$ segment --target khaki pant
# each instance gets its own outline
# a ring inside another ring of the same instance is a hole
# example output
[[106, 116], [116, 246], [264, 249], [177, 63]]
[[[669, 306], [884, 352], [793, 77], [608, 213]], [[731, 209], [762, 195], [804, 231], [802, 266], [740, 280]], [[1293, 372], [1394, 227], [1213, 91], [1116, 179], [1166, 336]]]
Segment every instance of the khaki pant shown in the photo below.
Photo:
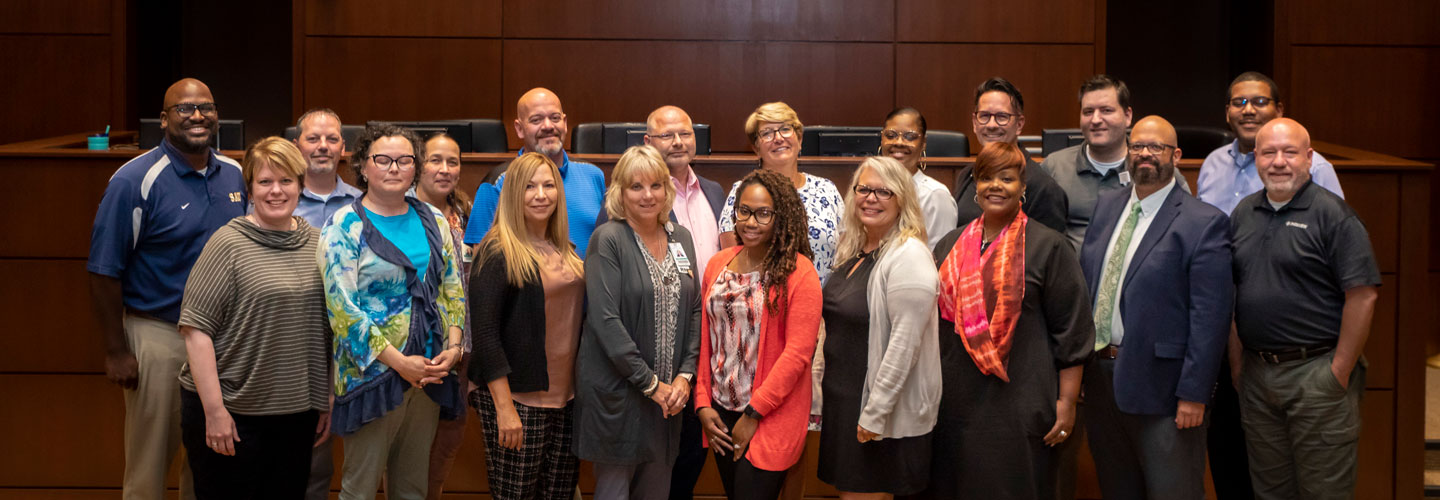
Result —
[[1366, 363], [1362, 360], [1350, 374], [1348, 389], [1343, 388], [1330, 370], [1333, 354], [1277, 364], [1266, 363], [1257, 355], [1247, 351], [1244, 356], [1239, 391], [1240, 406], [1255, 497], [1262, 500], [1281, 499], [1349, 499], [1354, 497], [1360, 424], [1360, 400], [1365, 387]]
[[344, 458], [340, 496], [341, 500], [374, 499], [382, 476], [386, 479], [387, 498], [393, 500], [422, 500], [426, 497], [431, 446], [439, 419], [440, 407], [421, 390], [413, 387], [406, 391], [401, 405], [380, 418], [365, 424], [353, 434], [343, 437]]
[[[123, 320], [129, 346], [138, 362], [138, 386], [124, 391], [126, 413], [124, 426], [125, 466], [123, 482], [123, 498], [127, 500], [150, 500], [164, 497], [167, 473], [178, 452], [182, 453], [180, 419], [180, 387], [178, 379], [181, 367], [187, 359], [184, 342], [176, 325], [146, 317], [127, 314]], [[190, 468], [181, 454], [180, 491], [182, 499], [194, 499]]]

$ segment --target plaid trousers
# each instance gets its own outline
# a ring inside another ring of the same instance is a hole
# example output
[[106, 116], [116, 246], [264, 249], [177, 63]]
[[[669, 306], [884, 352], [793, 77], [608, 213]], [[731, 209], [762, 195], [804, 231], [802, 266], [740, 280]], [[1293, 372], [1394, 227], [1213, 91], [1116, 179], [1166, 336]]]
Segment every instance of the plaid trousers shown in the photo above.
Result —
[[522, 446], [518, 449], [503, 448], [498, 443], [497, 411], [490, 392], [482, 388], [471, 393], [470, 401], [481, 419], [486, 445], [486, 466], [492, 497], [496, 500], [572, 500], [578, 480], [579, 459], [573, 453], [573, 401], [562, 408], [543, 408], [514, 403], [522, 425]]

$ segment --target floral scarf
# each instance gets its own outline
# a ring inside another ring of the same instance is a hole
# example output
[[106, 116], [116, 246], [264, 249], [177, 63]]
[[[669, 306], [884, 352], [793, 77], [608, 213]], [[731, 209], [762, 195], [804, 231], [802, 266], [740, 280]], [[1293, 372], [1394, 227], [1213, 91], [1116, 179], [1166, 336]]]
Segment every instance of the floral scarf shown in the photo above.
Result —
[[[1003, 228], [986, 250], [982, 251], [983, 215], [967, 225], [939, 270], [939, 308], [941, 317], [952, 322], [980, 372], [1009, 382], [1007, 367], [1013, 332], [1021, 309], [1025, 286], [1024, 259], [1025, 231], [1028, 218], [1021, 210], [1009, 224]], [[992, 306], [988, 315], [986, 304]]]

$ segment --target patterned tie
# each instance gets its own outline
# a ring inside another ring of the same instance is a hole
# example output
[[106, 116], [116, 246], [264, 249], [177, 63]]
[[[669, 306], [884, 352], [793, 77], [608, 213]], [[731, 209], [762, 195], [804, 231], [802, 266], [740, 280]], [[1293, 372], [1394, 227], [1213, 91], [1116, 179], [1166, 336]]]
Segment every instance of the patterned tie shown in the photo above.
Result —
[[1104, 266], [1094, 312], [1096, 340], [1094, 349], [1098, 351], [1110, 345], [1112, 332], [1112, 315], [1117, 297], [1122, 267], [1129, 244], [1142, 212], [1140, 204], [1136, 202], [1127, 218]]

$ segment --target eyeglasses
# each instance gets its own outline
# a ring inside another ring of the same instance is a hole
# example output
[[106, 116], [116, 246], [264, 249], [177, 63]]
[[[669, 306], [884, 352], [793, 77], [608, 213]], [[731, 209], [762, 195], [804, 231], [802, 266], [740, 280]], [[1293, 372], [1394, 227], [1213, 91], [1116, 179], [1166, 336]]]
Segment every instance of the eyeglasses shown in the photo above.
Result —
[[1244, 108], [1247, 104], [1253, 105], [1255, 108], [1260, 109], [1268, 107], [1273, 101], [1271, 97], [1260, 97], [1249, 98], [1243, 97], [1237, 97], [1230, 99], [1229, 104], [1232, 108], [1240, 109]]
[[736, 222], [753, 219], [757, 223], [761, 225], [767, 225], [774, 221], [775, 212], [768, 208], [762, 208], [758, 210], [751, 210], [749, 207], [741, 206], [735, 209], [734, 218]]
[[783, 138], [789, 138], [793, 137], [795, 133], [795, 129], [787, 125], [779, 128], [761, 131], [758, 136], [761, 141], [771, 141], [776, 134]]
[[895, 195], [894, 191], [884, 188], [873, 188], [867, 185], [859, 184], [854, 189], [855, 193], [862, 199], [869, 197], [873, 194], [879, 200], [889, 200]]
[[217, 106], [213, 103], [203, 103], [199, 104], [185, 103], [175, 105], [170, 108], [176, 112], [178, 116], [185, 117], [192, 115], [198, 109], [204, 115], [208, 116], [213, 115], [217, 112]]
[[976, 123], [983, 125], [989, 123], [992, 118], [997, 126], [1006, 126], [1016, 115], [1008, 113], [987, 113], [975, 112], [974, 115]]
[[913, 131], [901, 132], [891, 129], [886, 129], [881, 132], [881, 135], [884, 139], [892, 141], [902, 137], [904, 141], [910, 142], [914, 142], [921, 137], [919, 133]]
[[393, 157], [382, 154], [373, 154], [368, 157], [377, 167], [384, 169], [389, 169], [392, 164], [397, 165], [401, 171], [413, 170], [416, 159], [415, 155], [404, 155], [397, 157]]
[[694, 136], [694, 133], [690, 131], [682, 131], [684, 132], [679, 132], [659, 134], [647, 134], [651, 139], [666, 142], [668, 142], [677, 138], [684, 140], [687, 140]]
[[1129, 153], [1138, 154], [1147, 151], [1152, 154], [1160, 154], [1169, 149], [1177, 148], [1177, 146], [1162, 143], [1144, 144], [1135, 143], [1129, 145]]

